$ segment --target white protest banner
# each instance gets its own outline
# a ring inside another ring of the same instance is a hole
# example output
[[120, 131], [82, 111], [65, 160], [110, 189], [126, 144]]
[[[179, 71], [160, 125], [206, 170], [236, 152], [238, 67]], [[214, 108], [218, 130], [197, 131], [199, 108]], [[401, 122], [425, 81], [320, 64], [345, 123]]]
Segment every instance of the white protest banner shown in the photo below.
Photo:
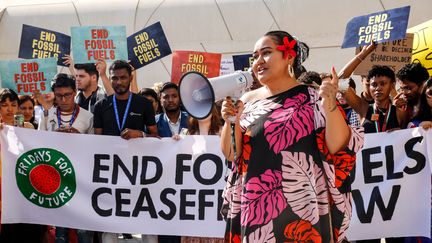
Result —
[[397, 131], [389, 133], [366, 134], [363, 150], [357, 154], [355, 177], [352, 185], [353, 207], [353, 215], [348, 232], [348, 239], [351, 241], [355, 240], [376, 239], [387, 237], [421, 236], [430, 237], [431, 217], [431, 183], [430, 160], [427, 149], [431, 150], [430, 143], [432, 139], [432, 131], [427, 132], [417, 128]]
[[187, 136], [178, 141], [168, 138], [163, 139], [151, 138], [125, 140], [120, 137], [93, 135], [69, 134], [31, 130], [6, 126], [1, 132], [2, 178], [2, 223], [16, 223], [20, 222], [59, 226], [105, 232], [140, 233], [144, 234], [222, 237], [226, 226], [219, 213], [222, 202], [221, 194], [225, 183], [224, 178], [226, 171], [217, 136]]

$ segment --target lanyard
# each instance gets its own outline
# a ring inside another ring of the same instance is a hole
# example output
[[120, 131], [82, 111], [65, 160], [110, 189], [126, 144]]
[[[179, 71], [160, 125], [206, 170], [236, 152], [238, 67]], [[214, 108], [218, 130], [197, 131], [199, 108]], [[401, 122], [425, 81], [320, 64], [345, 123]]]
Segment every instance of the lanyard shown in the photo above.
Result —
[[[72, 125], [74, 122], [79, 112], [79, 108], [80, 109], [78, 105], [75, 105], [74, 110], [72, 114], [72, 116], [69, 122], [69, 128], [73, 126]], [[57, 106], [57, 114], [58, 124], [58, 128], [61, 128], [62, 123], [61, 116], [61, 112]]]
[[352, 108], [346, 112], [347, 121], [348, 120], [349, 120], [352, 112]]
[[376, 105], [376, 103], [373, 107], [374, 113], [378, 115], [378, 119], [375, 122], [376, 131], [378, 132], [382, 132], [386, 131], [386, 127], [390, 116], [391, 111], [391, 107], [389, 104], [387, 115], [386, 113], [386, 117], [383, 124], [381, 130], [378, 128], [380, 128], [379, 119], [379, 114], [378, 109]]
[[114, 94], [113, 97], [113, 101], [115, 116], [118, 127], [120, 132], [122, 131], [124, 126], [126, 122], [127, 115], [129, 110], [132, 96], [132, 93], [130, 93], [128, 99], [126, 109], [123, 116], [122, 123], [120, 123], [118, 111], [117, 107], [116, 98]]

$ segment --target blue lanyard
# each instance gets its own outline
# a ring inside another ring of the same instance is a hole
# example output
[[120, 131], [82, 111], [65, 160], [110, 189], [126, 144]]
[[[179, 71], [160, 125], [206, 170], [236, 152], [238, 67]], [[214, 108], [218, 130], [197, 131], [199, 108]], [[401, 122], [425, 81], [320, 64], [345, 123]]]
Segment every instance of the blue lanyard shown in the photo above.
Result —
[[126, 109], [123, 116], [122, 123], [120, 124], [119, 116], [117, 107], [116, 98], [114, 94], [113, 97], [113, 101], [115, 116], [118, 127], [120, 132], [122, 131], [124, 126], [126, 122], [127, 115], [129, 110], [132, 96], [132, 93], [130, 93], [128, 99]]
[[[71, 118], [69, 122], [69, 128], [72, 127], [73, 122], [74, 122], [79, 111], [79, 107], [77, 104], [74, 108], [74, 110]], [[61, 116], [61, 112], [58, 108], [57, 106], [57, 114], [58, 124], [58, 128], [61, 128], [62, 123]]]
[[347, 118], [349, 121], [352, 111], [352, 107], [347, 113], [346, 111]]

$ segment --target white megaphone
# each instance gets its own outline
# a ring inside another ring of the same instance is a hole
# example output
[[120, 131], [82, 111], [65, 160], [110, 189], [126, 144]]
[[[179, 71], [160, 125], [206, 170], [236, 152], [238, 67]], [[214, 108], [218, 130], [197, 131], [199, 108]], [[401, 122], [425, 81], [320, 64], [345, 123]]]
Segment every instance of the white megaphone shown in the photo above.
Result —
[[211, 112], [214, 102], [222, 99], [228, 96], [235, 98], [239, 98], [246, 90], [250, 88], [253, 82], [253, 78], [250, 72], [244, 71], [237, 71], [231, 74], [208, 79], [200, 73], [193, 71], [184, 74], [181, 78], [179, 84], [179, 94], [184, 108], [191, 116], [197, 119], [205, 119]]

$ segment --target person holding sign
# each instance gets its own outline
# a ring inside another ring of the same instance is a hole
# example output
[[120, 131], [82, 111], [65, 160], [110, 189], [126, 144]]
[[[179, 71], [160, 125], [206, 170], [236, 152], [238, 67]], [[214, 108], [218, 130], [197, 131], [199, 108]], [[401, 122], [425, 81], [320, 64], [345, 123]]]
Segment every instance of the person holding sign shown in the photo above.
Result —
[[338, 77], [333, 67], [333, 80], [323, 82], [318, 91], [305, 85], [300, 85], [296, 79], [297, 72], [308, 55], [308, 47], [284, 31], [270, 31], [256, 42], [253, 54], [253, 71], [263, 87], [245, 94], [236, 105], [228, 98], [223, 101], [222, 114], [225, 123], [221, 136], [222, 149], [231, 142], [231, 131], [229, 117], [235, 115], [235, 136], [237, 157], [234, 168], [230, 173], [224, 194], [224, 204], [222, 208], [227, 221], [226, 241], [233, 242], [247, 241], [286, 242], [340, 242], [344, 240], [351, 216], [350, 192], [346, 186], [347, 178], [354, 165], [356, 152], [362, 148], [363, 142], [362, 128], [351, 128], [347, 124], [336, 101]]

